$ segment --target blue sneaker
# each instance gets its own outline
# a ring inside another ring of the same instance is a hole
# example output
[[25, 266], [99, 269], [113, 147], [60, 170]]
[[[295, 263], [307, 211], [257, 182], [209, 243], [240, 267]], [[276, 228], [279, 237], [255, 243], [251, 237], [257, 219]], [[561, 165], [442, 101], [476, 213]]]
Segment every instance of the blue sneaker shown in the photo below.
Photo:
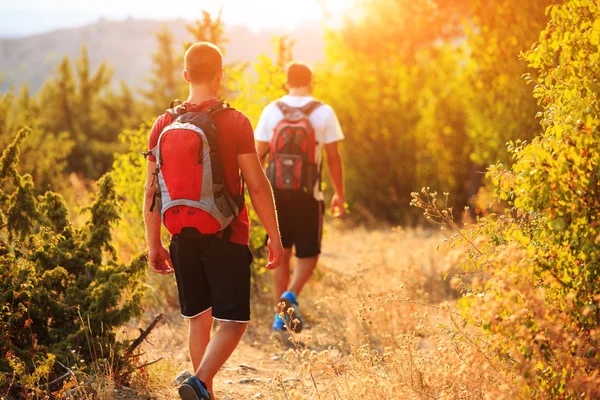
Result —
[[279, 313], [276, 313], [272, 327], [273, 330], [279, 332], [286, 332], [285, 322], [281, 318], [279, 315]]
[[196, 376], [191, 376], [183, 382], [183, 383], [179, 388], [179, 394], [182, 400], [212, 400], [212, 398], [206, 387], [204, 383], [199, 380]]
[[[285, 303], [284, 314], [285, 321], [289, 326], [294, 333], [300, 333], [303, 328], [303, 321], [301, 316], [299, 312], [299, 306], [297, 300], [297, 296], [293, 292], [287, 291], [282, 294], [280, 301]], [[294, 309], [292, 313], [288, 315], [288, 309], [290, 308]]]

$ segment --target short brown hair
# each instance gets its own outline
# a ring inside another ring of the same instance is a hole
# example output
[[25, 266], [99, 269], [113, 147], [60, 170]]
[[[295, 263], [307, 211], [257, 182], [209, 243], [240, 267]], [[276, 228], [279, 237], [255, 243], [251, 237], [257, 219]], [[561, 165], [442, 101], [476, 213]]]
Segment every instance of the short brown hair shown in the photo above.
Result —
[[297, 88], [298, 87], [309, 86], [312, 82], [312, 77], [313, 73], [311, 68], [308, 64], [298, 61], [291, 61], [287, 66], [287, 84], [291, 87]]
[[189, 47], [185, 54], [185, 63], [184, 67], [192, 83], [201, 83], [211, 81], [217, 73], [221, 72], [223, 65], [223, 57], [219, 48], [215, 45], [209, 42], [197, 42]]

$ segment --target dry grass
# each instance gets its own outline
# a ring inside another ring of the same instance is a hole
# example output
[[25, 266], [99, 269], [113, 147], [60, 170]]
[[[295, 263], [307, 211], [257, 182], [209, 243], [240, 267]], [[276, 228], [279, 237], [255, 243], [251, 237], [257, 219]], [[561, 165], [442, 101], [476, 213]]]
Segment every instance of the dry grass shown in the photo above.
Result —
[[482, 339], [464, 330], [462, 318], [453, 310], [457, 294], [449, 285], [442, 270], [444, 255], [434, 249], [445, 237], [422, 230], [406, 231], [395, 229], [372, 231], [357, 229], [347, 232], [331, 228], [326, 243], [328, 251], [323, 258], [323, 268], [319, 277], [308, 289], [304, 297], [307, 319], [314, 328], [309, 337], [299, 337], [297, 342], [303, 342], [287, 353], [288, 368], [295, 368], [309, 384], [296, 391], [282, 392], [273, 398], [288, 399], [353, 399], [458, 398], [462, 399], [483, 398], [500, 386], [507, 390], [507, 398], [512, 395], [503, 375], [488, 362], [485, 350], [486, 344]]
[[[271, 336], [270, 327], [272, 320], [271, 296], [257, 289], [254, 294], [253, 320], [243, 342], [216, 381], [219, 399], [246, 399], [250, 398], [283, 399], [407, 399], [450, 398], [455, 399], [514, 398], [509, 379], [491, 363], [484, 338], [465, 330], [462, 319], [455, 309], [458, 294], [444, 277], [445, 254], [435, 249], [444, 238], [441, 233], [420, 229], [415, 230], [346, 228], [329, 224], [324, 241], [324, 254], [314, 278], [300, 298], [302, 311], [308, 328], [300, 335], [283, 339]], [[186, 345], [186, 326], [174, 310], [170, 310], [172, 317], [154, 332], [144, 351], [148, 360], [165, 356], [163, 361], [146, 369], [145, 393], [160, 399], [177, 398], [171, 383], [178, 371], [189, 367]], [[241, 377], [251, 377], [257, 380], [251, 384], [237, 384]], [[238, 368], [243, 363], [257, 368], [250, 372]]]

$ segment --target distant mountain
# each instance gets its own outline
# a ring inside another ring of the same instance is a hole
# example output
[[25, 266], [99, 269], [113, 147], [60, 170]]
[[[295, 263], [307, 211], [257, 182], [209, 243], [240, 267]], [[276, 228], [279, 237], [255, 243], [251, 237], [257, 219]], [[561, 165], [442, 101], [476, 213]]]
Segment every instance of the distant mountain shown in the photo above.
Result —
[[[156, 48], [155, 34], [164, 23], [172, 32], [178, 44], [191, 39], [184, 26], [190, 22], [183, 20], [161, 21], [129, 19], [122, 21], [101, 20], [96, 23], [76, 28], [64, 29], [26, 37], [0, 39], [0, 93], [8, 91], [11, 86], [20, 86], [27, 81], [32, 92], [36, 92], [47, 78], [53, 73], [55, 67], [66, 54], [73, 59], [78, 57], [83, 44], [87, 44], [92, 66], [95, 67], [105, 60], [114, 68], [115, 80], [123, 80], [131, 86], [143, 86], [151, 68], [150, 55]], [[285, 34], [296, 41], [294, 48], [294, 57], [310, 62], [315, 62], [324, 58], [323, 30], [318, 23], [305, 25], [289, 33], [275, 30], [264, 30], [256, 33], [245, 27], [235, 26], [228, 29], [227, 34], [229, 41], [226, 48], [225, 61], [253, 61], [261, 52], [273, 55], [272, 36]]]

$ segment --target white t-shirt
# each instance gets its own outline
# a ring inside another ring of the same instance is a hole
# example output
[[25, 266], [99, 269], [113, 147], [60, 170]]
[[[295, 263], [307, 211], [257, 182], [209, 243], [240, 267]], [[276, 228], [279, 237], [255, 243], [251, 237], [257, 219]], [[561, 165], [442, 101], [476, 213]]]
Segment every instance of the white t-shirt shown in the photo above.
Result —
[[[320, 171], [322, 161], [322, 154], [324, 145], [343, 140], [344, 136], [341, 126], [333, 109], [328, 104], [323, 104], [315, 109], [310, 115], [309, 118], [315, 132], [315, 139], [317, 143], [315, 151], [315, 159]], [[262, 113], [254, 133], [256, 141], [270, 142], [276, 126], [284, 117], [282, 112], [276, 104], [279, 100], [291, 107], [302, 107], [315, 100], [312, 96], [296, 96], [286, 95], [280, 99], [267, 105]], [[325, 199], [317, 182], [314, 189], [314, 196], [319, 201]]]

